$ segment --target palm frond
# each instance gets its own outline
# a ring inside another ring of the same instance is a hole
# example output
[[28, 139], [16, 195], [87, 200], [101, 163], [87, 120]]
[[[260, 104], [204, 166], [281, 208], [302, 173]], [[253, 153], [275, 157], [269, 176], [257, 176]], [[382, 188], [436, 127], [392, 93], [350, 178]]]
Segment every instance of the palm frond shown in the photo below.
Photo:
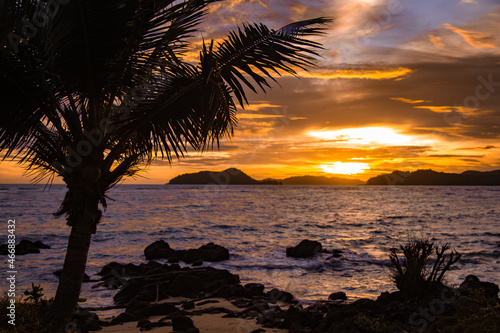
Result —
[[205, 47], [202, 54], [202, 58], [211, 58], [214, 65], [213, 70], [217, 73], [229, 84], [241, 106], [248, 102], [245, 92], [244, 86], [255, 92], [257, 91], [255, 85], [264, 91], [270, 87], [268, 80], [276, 81], [273, 75], [277, 76], [281, 75], [280, 71], [293, 75], [297, 75], [296, 68], [304, 69], [314, 65], [312, 61], [313, 57], [318, 55], [315, 49], [321, 49], [321, 44], [305, 38], [324, 33], [326, 26], [332, 20], [327, 18], [318, 18], [292, 23], [277, 30], [273, 30], [262, 24], [245, 25], [236, 31], [230, 33], [227, 39], [219, 44], [217, 50]]

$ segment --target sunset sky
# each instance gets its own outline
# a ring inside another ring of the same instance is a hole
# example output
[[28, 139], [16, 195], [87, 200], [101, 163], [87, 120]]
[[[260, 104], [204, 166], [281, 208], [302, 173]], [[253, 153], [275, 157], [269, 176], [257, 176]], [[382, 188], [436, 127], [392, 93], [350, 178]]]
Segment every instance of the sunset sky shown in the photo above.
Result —
[[[500, 37], [498, 27], [500, 20], [500, 5], [498, 0], [315, 0], [289, 1], [254, 0], [249, 1], [233, 0], [214, 4], [198, 38], [192, 41], [199, 46], [201, 37], [218, 39], [242, 22], [261, 22], [276, 29], [290, 22], [326, 15], [335, 19], [327, 34], [316, 40], [325, 45], [316, 68], [300, 73], [300, 79], [284, 75], [267, 95], [249, 93], [251, 104], [238, 112], [239, 122], [232, 140], [223, 142], [218, 151], [203, 154], [191, 153], [170, 165], [165, 161], [157, 161], [139, 178], [125, 183], [164, 183], [180, 173], [237, 167], [257, 179], [272, 177], [281, 178], [297, 175], [340, 175], [365, 180], [372, 176], [397, 169], [402, 170], [430, 169], [454, 172], [500, 169]], [[3, 162], [0, 167], [0, 183], [29, 183], [30, 178], [22, 176], [22, 169], [11, 163]], [[196, 56], [194, 51], [186, 57]]]

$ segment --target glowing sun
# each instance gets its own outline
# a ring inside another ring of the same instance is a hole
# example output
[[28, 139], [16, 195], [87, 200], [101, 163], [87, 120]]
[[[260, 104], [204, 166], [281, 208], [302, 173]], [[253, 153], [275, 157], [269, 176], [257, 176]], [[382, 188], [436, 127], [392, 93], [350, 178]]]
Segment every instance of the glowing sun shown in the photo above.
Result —
[[331, 164], [324, 164], [319, 167], [325, 172], [335, 174], [340, 174], [349, 175], [361, 173], [365, 170], [370, 169], [369, 165], [367, 163], [349, 162], [335, 162]]

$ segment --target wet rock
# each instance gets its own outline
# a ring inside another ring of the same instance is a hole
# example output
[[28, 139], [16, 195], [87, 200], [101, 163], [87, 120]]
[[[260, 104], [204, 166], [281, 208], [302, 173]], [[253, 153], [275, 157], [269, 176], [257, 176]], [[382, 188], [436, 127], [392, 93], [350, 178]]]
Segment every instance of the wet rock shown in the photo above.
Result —
[[145, 279], [141, 278], [135, 278], [128, 281], [121, 289], [113, 298], [116, 305], [121, 306], [126, 306], [130, 300], [140, 293], [144, 287], [145, 283]]
[[190, 249], [185, 251], [183, 258], [183, 262], [189, 263], [199, 261], [217, 262], [229, 259], [229, 251], [225, 248], [219, 245], [213, 243], [209, 243], [204, 245], [197, 249]]
[[191, 328], [196, 328], [193, 323], [192, 319], [186, 316], [178, 315], [180, 316], [172, 316], [172, 325], [173, 331], [182, 331], [182, 332], [186, 331]]
[[252, 299], [253, 297], [264, 296], [264, 285], [259, 283], [249, 283], [244, 286], [246, 290], [244, 296], [246, 298]]
[[200, 292], [204, 290], [204, 284], [202, 279], [196, 276], [191, 275], [187, 274], [179, 274], [171, 284], [170, 289], [170, 295], [173, 296], [196, 297]]
[[206, 304], [219, 303], [221, 303], [217, 300], [210, 299], [206, 300], [200, 302], [195, 305], [197, 306], [201, 306]]
[[347, 300], [347, 295], [343, 292], [335, 292], [331, 294], [330, 294], [328, 298], [330, 300]]
[[147, 260], [156, 259], [168, 258], [174, 255], [175, 254], [175, 250], [171, 249], [168, 243], [163, 240], [159, 240], [147, 246], [144, 251]]
[[286, 249], [286, 255], [290, 257], [299, 258], [305, 258], [312, 257], [322, 250], [322, 246], [320, 242], [310, 240], [306, 239], [301, 241], [298, 245], [294, 247], [290, 247]]
[[181, 260], [178, 257], [174, 256], [169, 258], [168, 259], [168, 263], [177, 263]]
[[[15, 247], [15, 254], [18, 255], [24, 255], [34, 253], [40, 253], [40, 249], [50, 249], [51, 247], [45, 244], [40, 241], [36, 241], [34, 242], [27, 240], [21, 240]], [[8, 255], [9, 253], [8, 244], [0, 244], [0, 255]]]
[[152, 323], [148, 320], [146, 319], [142, 319], [138, 321], [137, 326], [138, 327], [144, 330], [148, 330], [152, 329]]
[[198, 260], [191, 263], [191, 265], [195, 267], [197, 266], [201, 266], [203, 265], [203, 261], [202, 260]]
[[[58, 270], [52, 273], [55, 275], [60, 278], [63, 270], [61, 269]], [[91, 282], [91, 281], [90, 277], [86, 274], [84, 274], [84, 277], [83, 282]]]
[[169, 259], [169, 262], [175, 263], [181, 259], [187, 263], [199, 263], [200, 261], [217, 262], [229, 259], [229, 251], [225, 248], [219, 245], [212, 243], [205, 244], [197, 249], [177, 250], [170, 248], [169, 244], [162, 240], [153, 243], [147, 246], [144, 251], [146, 259]]
[[193, 301], [189, 301], [184, 303], [183, 303], [182, 307], [184, 308], [182, 309], [189, 310], [195, 308], [195, 305]]
[[126, 312], [119, 315], [112, 320], [110, 324], [112, 325], [116, 325], [121, 324], [127, 322], [138, 321], [138, 318], [135, 316], [129, 313], [126, 313]]
[[[159, 268], [155, 268], [143, 273], [143, 276], [129, 279], [125, 276], [122, 279], [125, 283], [114, 297], [115, 305], [126, 306], [132, 300], [140, 300], [150, 302], [165, 299], [171, 296], [181, 296], [193, 298], [200, 297], [204, 297], [223, 290], [227, 290], [227, 295], [222, 295], [219, 297], [232, 297], [234, 288], [242, 288], [246, 291], [239, 283], [239, 277], [226, 270], [221, 270], [209, 267], [201, 268], [191, 268], [187, 267], [180, 269], [177, 264], [170, 265], [165, 264]], [[220, 288], [227, 285], [225, 289]]]
[[319, 326], [320, 322], [323, 318], [323, 313], [316, 311], [305, 310], [295, 306], [291, 306], [286, 312], [284, 318], [284, 326], [291, 331], [300, 331], [301, 328], [305, 327], [314, 329]]
[[270, 300], [272, 303], [276, 303], [278, 301], [287, 302], [285, 303], [290, 303], [294, 298], [292, 294], [288, 292], [279, 290], [275, 288], [267, 292], [266, 295]]
[[172, 303], [161, 303], [159, 304], [152, 304], [147, 307], [147, 312], [148, 316], [160, 316], [169, 315], [173, 313], [177, 312], [180, 310]]
[[233, 292], [230, 285], [223, 285], [212, 293], [211, 293], [209, 297], [210, 297], [229, 298], [233, 296]]

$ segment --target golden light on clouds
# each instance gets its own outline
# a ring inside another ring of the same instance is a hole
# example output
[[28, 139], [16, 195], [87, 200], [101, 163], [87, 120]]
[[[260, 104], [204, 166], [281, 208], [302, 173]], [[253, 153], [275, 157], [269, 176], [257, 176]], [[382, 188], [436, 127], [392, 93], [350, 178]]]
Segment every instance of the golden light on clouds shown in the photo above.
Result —
[[337, 130], [330, 130], [310, 131], [308, 135], [321, 139], [335, 141], [342, 144], [350, 144], [364, 146], [395, 146], [421, 144], [423, 141], [413, 136], [401, 134], [393, 128], [385, 127], [362, 127], [358, 128], [349, 128]]
[[446, 45], [443, 42], [441, 37], [433, 35], [429, 35], [429, 39], [434, 46], [439, 47], [443, 47]]
[[401, 78], [406, 76], [415, 70], [405, 67], [396, 67], [394, 68], [387, 68], [365, 69], [347, 69], [327, 70], [312, 72], [303, 72], [299, 74], [302, 76], [311, 78], [322, 79], [362, 79], [377, 80], [392, 79]]
[[429, 101], [423, 100], [414, 100], [405, 98], [401, 98], [399, 97], [397, 98], [390, 98], [393, 100], [402, 102], [410, 104], [417, 104], [426, 102], [430, 102]]
[[331, 164], [324, 164], [319, 166], [324, 172], [328, 173], [337, 174], [350, 175], [362, 173], [366, 170], [370, 170], [370, 166], [366, 163], [354, 162], [342, 162], [338, 161]]
[[444, 23], [443, 26], [448, 29], [462, 36], [467, 43], [475, 48], [479, 49], [492, 48], [496, 48], [491, 42], [495, 39], [491, 36], [483, 33], [464, 30], [454, 26], [448, 23]]

